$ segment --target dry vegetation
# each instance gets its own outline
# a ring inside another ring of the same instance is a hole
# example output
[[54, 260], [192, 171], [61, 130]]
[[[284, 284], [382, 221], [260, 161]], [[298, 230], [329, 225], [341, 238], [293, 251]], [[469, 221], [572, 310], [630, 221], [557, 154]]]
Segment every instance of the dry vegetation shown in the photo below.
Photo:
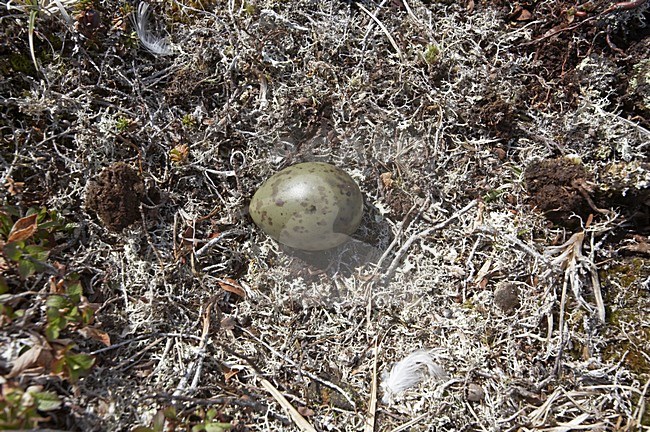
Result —
[[[137, 5], [116, 0], [0, 1], [0, 182], [2, 186], [0, 281], [1, 427], [42, 427], [73, 431], [240, 430], [489, 430], [650, 430], [650, 248], [648, 240], [650, 165], [650, 2], [487, 1], [352, 1], [192, 0], [150, 2], [148, 45], [164, 56], [146, 50], [132, 28]], [[283, 248], [255, 228], [247, 214], [247, 202], [264, 179], [281, 168], [300, 161], [327, 161], [342, 167], [358, 181], [367, 202], [363, 225], [349, 243], [327, 253], [302, 253]], [[446, 373], [382, 402], [381, 377], [398, 359], [425, 348]], [[551, 197], [566, 197], [567, 207], [543, 206]], [[122, 230], [122, 212], [131, 224]]]

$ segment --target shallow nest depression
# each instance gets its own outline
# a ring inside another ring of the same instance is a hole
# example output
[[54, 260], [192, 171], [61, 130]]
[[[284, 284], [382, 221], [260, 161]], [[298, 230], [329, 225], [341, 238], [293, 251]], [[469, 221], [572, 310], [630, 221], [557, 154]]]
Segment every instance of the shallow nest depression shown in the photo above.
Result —
[[[2, 405], [8, 407], [8, 394], [38, 389], [57, 401], [40, 409], [23, 428], [35, 426], [73, 431], [116, 430], [320, 430], [635, 430], [650, 425], [650, 272], [648, 232], [650, 41], [648, 34], [649, 2], [483, 1], [161, 1], [142, 6], [107, 0], [0, 3], [0, 172], [3, 196], [1, 345]], [[246, 210], [254, 191], [271, 173], [304, 160], [330, 162], [346, 170], [360, 185], [367, 206], [362, 226], [344, 246], [322, 253], [302, 253], [280, 246], [254, 226]], [[582, 205], [554, 219], [526, 186], [526, 171], [548, 159], [581, 166], [579, 175], [552, 186]], [[396, 361], [423, 349], [443, 371], [383, 400], [382, 377]], [[26, 219], [9, 235], [10, 226], [32, 208], [58, 212], [61, 230]], [[16, 252], [24, 242], [38, 242], [48, 253], [29, 258]], [[89, 313], [81, 319], [63, 306], [61, 297]], [[90, 356], [72, 369], [69, 352]], [[84, 295], [73, 294], [75, 275]]]

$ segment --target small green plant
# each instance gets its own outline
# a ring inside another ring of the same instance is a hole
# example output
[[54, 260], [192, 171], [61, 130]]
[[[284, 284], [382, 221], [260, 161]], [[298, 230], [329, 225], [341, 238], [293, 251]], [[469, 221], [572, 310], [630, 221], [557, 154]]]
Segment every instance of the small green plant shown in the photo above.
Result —
[[188, 145], [184, 144], [179, 144], [170, 150], [170, 159], [173, 163], [181, 165], [187, 162], [189, 155], [189, 149]]
[[41, 413], [56, 410], [63, 404], [56, 393], [49, 391], [43, 391], [42, 386], [30, 386], [26, 390], [10, 382], [4, 382], [2, 385], [2, 392], [0, 395], [0, 430], [25, 429], [31, 429], [36, 427], [40, 423], [47, 420]]
[[117, 119], [116, 124], [117, 125], [115, 125], [118, 132], [121, 133], [129, 131], [134, 125], [136, 123], [130, 119], [122, 116]]
[[431, 44], [427, 46], [428, 47], [424, 50], [423, 57], [425, 61], [429, 66], [435, 63], [436, 63], [439, 58], [440, 54], [440, 50], [438, 46], [434, 44]]
[[[31, 209], [27, 212], [27, 216], [16, 218], [19, 214], [16, 208], [8, 206], [0, 209], [0, 269], [6, 272], [15, 271], [23, 281], [37, 272], [41, 272], [49, 267], [46, 263], [50, 250], [56, 243], [55, 234], [69, 231], [74, 225], [66, 225], [56, 212], [43, 209], [39, 211]], [[0, 281], [0, 294], [3, 293], [3, 289], [8, 290], [5, 279], [4, 283]]]
[[193, 115], [188, 113], [189, 114], [185, 114], [181, 119], [181, 122], [184, 126], [192, 128], [196, 127], [197, 123], [196, 119]]
[[205, 412], [205, 417], [203, 421], [197, 424], [192, 427], [191, 432], [225, 432], [231, 429], [232, 425], [229, 423], [220, 422], [215, 420], [218, 414], [217, 410], [212, 408]]
[[[37, 325], [33, 328], [44, 336], [42, 344], [36, 344], [20, 355], [24, 359], [14, 365], [14, 377], [26, 368], [38, 363], [50, 372], [73, 382], [88, 372], [94, 363], [94, 357], [74, 352], [75, 344], [69, 340], [59, 339], [63, 331], [76, 331], [84, 336], [93, 338], [105, 344], [111, 343], [108, 335], [100, 330], [91, 327], [94, 317], [94, 309], [83, 295], [83, 288], [77, 273], [61, 274], [61, 267], [57, 268], [47, 262], [51, 250], [72, 231], [74, 225], [68, 223], [55, 211], [44, 209], [30, 209], [21, 217], [22, 212], [15, 206], [0, 207], [0, 325], [5, 325], [24, 315], [26, 310], [44, 304], [44, 326]], [[26, 292], [26, 287], [32, 286], [32, 280], [49, 274], [49, 294], [35, 293], [31, 295], [18, 295]], [[51, 361], [41, 364], [40, 352], [47, 353]]]
[[94, 4], [94, 0], [78, 0], [75, 4], [74, 6], [74, 10], [78, 12], [93, 8], [95, 6]]
[[82, 285], [77, 279], [77, 275], [73, 275], [67, 280], [63, 280], [58, 283], [51, 282], [52, 290], [61, 293], [49, 296], [46, 302], [47, 308], [47, 324], [45, 332], [46, 338], [51, 341], [58, 340], [61, 331], [69, 327], [74, 328], [81, 328], [91, 324], [93, 319], [94, 311], [82, 296]]
[[52, 373], [60, 376], [73, 382], [77, 382], [81, 377], [86, 376], [95, 363], [95, 358], [87, 354], [74, 352], [73, 349], [75, 348], [73, 344], [68, 344], [55, 351], [55, 356], [51, 371]]

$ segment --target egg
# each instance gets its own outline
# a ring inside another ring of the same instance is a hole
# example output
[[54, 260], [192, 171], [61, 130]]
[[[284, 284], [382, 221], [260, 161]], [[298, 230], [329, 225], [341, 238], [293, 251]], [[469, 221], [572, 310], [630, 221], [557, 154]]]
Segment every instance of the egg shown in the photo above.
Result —
[[252, 198], [249, 208], [251, 217], [257, 226], [274, 240], [293, 248], [309, 251], [327, 250], [343, 243], [357, 230], [363, 215], [363, 197], [357, 184], [344, 170], [330, 164], [319, 162], [308, 162], [294, 165], [286, 168], [273, 175], [261, 185]]

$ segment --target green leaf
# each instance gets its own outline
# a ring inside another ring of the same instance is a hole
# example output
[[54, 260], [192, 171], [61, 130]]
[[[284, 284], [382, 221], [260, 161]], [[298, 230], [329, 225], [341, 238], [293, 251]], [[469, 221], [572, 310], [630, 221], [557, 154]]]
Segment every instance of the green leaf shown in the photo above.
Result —
[[15, 313], [14, 313], [13, 309], [10, 306], [0, 303], [0, 317], [3, 316], [10, 321], [17, 317], [19, 315]]
[[170, 407], [165, 408], [163, 411], [165, 418], [172, 420], [178, 419], [177, 418], [177, 413], [175, 408], [170, 406]]
[[18, 263], [18, 272], [21, 278], [25, 279], [32, 275], [36, 272], [36, 265], [32, 261], [25, 259], [21, 259]]
[[50, 252], [47, 249], [41, 246], [37, 245], [29, 245], [24, 248], [24, 254], [31, 256], [34, 260], [41, 261], [46, 261]]
[[22, 255], [22, 247], [24, 246], [24, 242], [20, 241], [14, 241], [16, 242], [11, 242], [4, 245], [3, 252], [7, 258], [13, 261], [18, 261]]
[[49, 391], [40, 392], [33, 394], [36, 404], [37, 409], [41, 411], [50, 411], [55, 410], [61, 407], [62, 403], [57, 394]]
[[209, 423], [204, 425], [205, 431], [208, 432], [224, 432], [230, 430], [233, 426], [229, 423], [220, 423], [217, 422], [213, 423]]
[[79, 308], [76, 306], [71, 309], [65, 314], [66, 319], [70, 322], [78, 322], [80, 319], [81, 313], [80, 315]]
[[5, 278], [2, 276], [0, 276], [0, 295], [4, 294], [8, 292], [9, 292], [9, 288]]
[[130, 432], [155, 432], [152, 428], [144, 426], [139, 426], [135, 428]]
[[45, 334], [46, 338], [51, 341], [58, 339], [61, 329], [60, 325], [62, 320], [59, 316], [50, 321], [46, 327]]
[[74, 354], [67, 356], [68, 362], [69, 365], [77, 369], [89, 370], [95, 362], [95, 358], [87, 354], [79, 353], [81, 354]]
[[89, 307], [82, 307], [81, 310], [82, 323], [84, 324], [88, 324], [92, 323], [94, 315], [94, 311], [93, 308]]
[[67, 287], [66, 292], [70, 297], [71, 301], [76, 304], [79, 303], [81, 297], [83, 293], [82, 286], [80, 282], [75, 282]]
[[48, 307], [53, 308], [57, 310], [63, 309], [69, 306], [69, 304], [66, 298], [60, 295], [53, 295], [48, 297], [46, 304]]
[[13, 222], [9, 214], [5, 212], [5, 207], [1, 207], [3, 208], [0, 208], [0, 232], [5, 240], [12, 226], [13, 226]]
[[164, 412], [162, 411], [158, 411], [154, 416], [152, 420], [152, 429], [156, 432], [160, 432], [164, 431], [165, 419]]

